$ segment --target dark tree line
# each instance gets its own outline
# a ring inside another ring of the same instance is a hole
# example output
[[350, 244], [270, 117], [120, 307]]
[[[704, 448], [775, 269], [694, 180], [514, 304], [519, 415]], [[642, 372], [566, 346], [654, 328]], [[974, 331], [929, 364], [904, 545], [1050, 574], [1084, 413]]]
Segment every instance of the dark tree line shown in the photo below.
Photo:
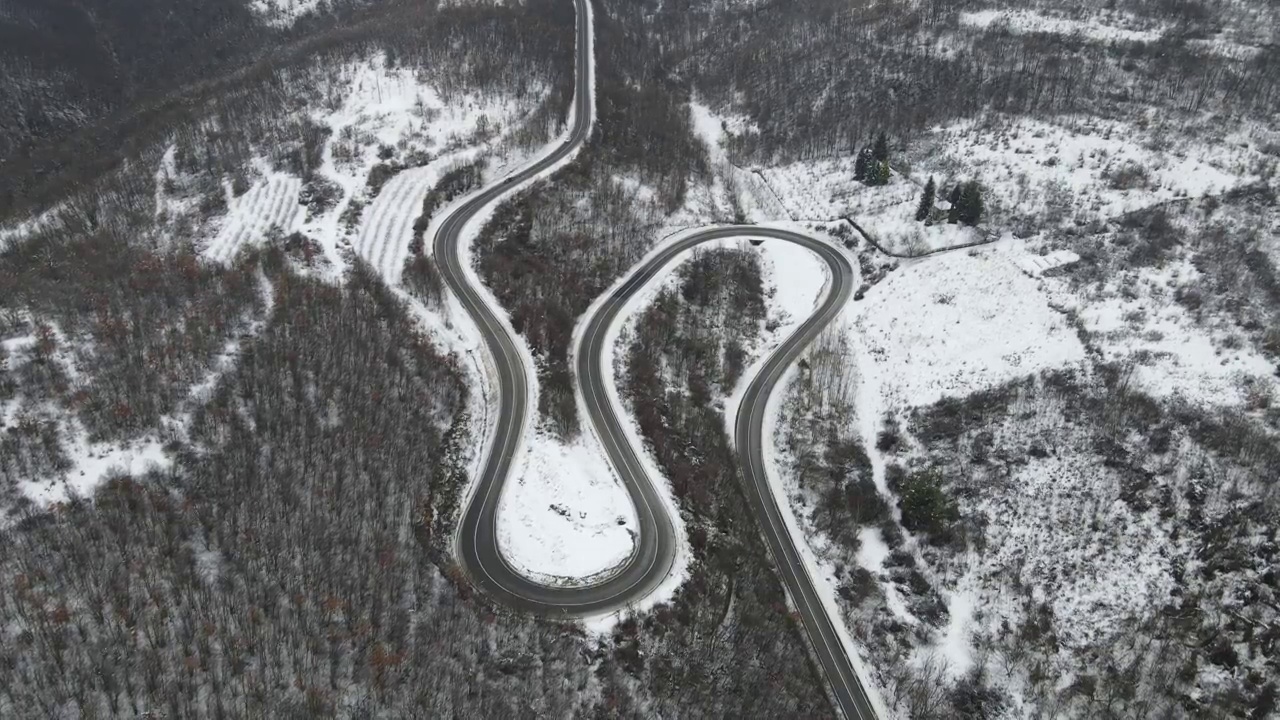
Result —
[[263, 259], [277, 296], [270, 323], [193, 423], [191, 441], [171, 474], [113, 480], [89, 503], [81, 501], [30, 516], [0, 534], [6, 552], [0, 558], [0, 615], [21, 631], [0, 637], [0, 715], [14, 717], [167, 715], [173, 717], [343, 717], [381, 714], [422, 717], [537, 717], [569, 715], [580, 709], [590, 667], [574, 631], [528, 620], [501, 618], [462, 600], [432, 561], [434, 536], [456, 506], [458, 486], [447, 429], [459, 422], [464, 390], [453, 358], [441, 355], [414, 330], [406, 314], [370, 271], [358, 267], [344, 289], [294, 275], [275, 250]]
[[958, 223], [973, 226], [977, 224], [985, 211], [985, 205], [981, 185], [975, 181], [969, 181], [964, 183], [957, 184], [953, 189], [948, 198], [950, 206], [947, 217], [948, 222], [953, 224]]
[[[635, 3], [634, 17], [653, 40], [650, 63], [694, 87], [711, 102], [745, 111], [761, 130], [735, 140], [739, 155], [756, 162], [831, 155], [870, 139], [878, 130], [890, 128], [901, 141], [934, 124], [991, 110], [1038, 116], [1078, 112], [1113, 116], [1131, 108], [1151, 107], [1194, 113], [1204, 110], [1259, 117], [1268, 116], [1280, 97], [1280, 51], [1272, 44], [1250, 58], [1224, 57], [1175, 34], [1162, 42], [1101, 44], [1086, 39], [1042, 34], [1013, 34], [1003, 30], [971, 31], [939, 52], [939, 36], [958, 32], [956, 14], [970, 6], [955, 0], [931, 0], [922, 3], [852, 4], [829, 0], [802, 0], [795, 2], [742, 5], [686, 2]], [[1131, 10], [1161, 23], [1174, 16], [1191, 26], [1210, 27], [1235, 7], [1190, 3], [1211, 13], [1207, 21], [1160, 3], [1129, 2]]]

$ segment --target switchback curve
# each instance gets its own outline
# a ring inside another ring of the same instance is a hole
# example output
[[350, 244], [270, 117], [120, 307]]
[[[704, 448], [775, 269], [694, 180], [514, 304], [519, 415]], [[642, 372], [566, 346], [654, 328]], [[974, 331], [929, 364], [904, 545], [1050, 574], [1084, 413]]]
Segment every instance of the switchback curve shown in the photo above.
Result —
[[681, 253], [702, 243], [737, 237], [768, 238], [796, 243], [816, 253], [831, 269], [832, 285], [822, 305], [771, 355], [744, 394], [735, 433], [749, 497], [778, 568], [833, 691], [837, 706], [849, 718], [875, 718], [873, 710], [784, 522], [765, 475], [761, 441], [766, 401], [785, 370], [845, 305], [856, 277], [847, 257], [827, 243], [789, 230], [743, 226], [714, 227], [694, 232], [670, 244], [633, 269], [587, 321], [575, 359], [580, 388], [591, 422], [636, 508], [639, 528], [637, 547], [621, 570], [599, 583], [584, 587], [556, 587], [539, 584], [516, 571], [502, 556], [496, 533], [498, 500], [530, 418], [528, 376], [517, 341], [471, 273], [461, 249], [461, 234], [470, 221], [524, 182], [566, 160], [587, 141], [594, 118], [593, 28], [590, 0], [577, 0], [574, 121], [567, 140], [542, 158], [460, 203], [442, 220], [433, 240], [434, 254], [446, 284], [480, 331], [497, 377], [498, 410], [481, 469], [463, 513], [456, 538], [457, 557], [470, 580], [493, 601], [516, 610], [554, 617], [595, 615], [620, 609], [649, 595], [668, 576], [675, 559], [676, 538], [670, 515], [630, 442], [605, 388], [607, 368], [600, 366], [607, 331], [631, 297]]

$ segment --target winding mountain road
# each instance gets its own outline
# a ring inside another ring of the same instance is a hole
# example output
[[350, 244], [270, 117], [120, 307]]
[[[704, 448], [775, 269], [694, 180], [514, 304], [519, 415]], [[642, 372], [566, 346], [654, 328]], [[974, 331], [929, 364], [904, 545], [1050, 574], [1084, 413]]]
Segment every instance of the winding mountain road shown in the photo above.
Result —
[[584, 587], [551, 587], [534, 582], [511, 567], [500, 551], [496, 533], [498, 500], [531, 418], [526, 366], [513, 333], [494, 308], [461, 251], [461, 234], [470, 221], [519, 185], [565, 160], [587, 141], [594, 118], [593, 28], [589, 0], [576, 0], [576, 78], [573, 125], [567, 140], [542, 158], [459, 204], [439, 225], [433, 243], [435, 257], [447, 285], [482, 334], [495, 372], [499, 406], [485, 459], [459, 526], [456, 539], [459, 561], [471, 581], [492, 600], [516, 610], [550, 616], [586, 616], [620, 609], [649, 595], [668, 577], [675, 559], [676, 539], [671, 517], [631, 443], [605, 387], [611, 369], [601, 364], [608, 332], [630, 298], [686, 250], [717, 239], [751, 237], [796, 243], [816, 253], [831, 270], [831, 285], [821, 306], [771, 355], [747, 388], [736, 423], [735, 437], [749, 497], [780, 574], [832, 689], [836, 704], [845, 717], [871, 720], [876, 715], [791, 535], [769, 485], [763, 458], [763, 427], [767, 400], [788, 367], [845, 305], [857, 278], [846, 256], [826, 242], [787, 230], [749, 226], [720, 226], [692, 232], [651, 255], [621, 282], [586, 321], [576, 356], [576, 372], [591, 424], [635, 505], [638, 522], [638, 546], [622, 568], [602, 582]]

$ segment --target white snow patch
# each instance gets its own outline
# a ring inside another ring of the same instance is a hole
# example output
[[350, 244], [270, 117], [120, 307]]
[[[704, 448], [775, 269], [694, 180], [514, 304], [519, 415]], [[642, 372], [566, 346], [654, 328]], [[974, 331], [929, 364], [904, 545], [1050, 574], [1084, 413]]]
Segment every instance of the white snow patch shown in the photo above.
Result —
[[1249, 343], [1231, 341], [1237, 330], [1232, 326], [1207, 324], [1192, 317], [1184, 306], [1173, 301], [1171, 288], [1180, 282], [1197, 278], [1199, 273], [1189, 261], [1169, 262], [1165, 267], [1126, 273], [1115, 280], [1102, 294], [1076, 301], [1080, 320], [1091, 335], [1091, 343], [1099, 348], [1106, 360], [1134, 363], [1135, 378], [1143, 389], [1157, 397], [1180, 396], [1199, 406], [1237, 405], [1246, 401], [1250, 383], [1273, 384], [1274, 365]]
[[[987, 9], [960, 13], [960, 25], [977, 29], [1003, 28], [1014, 34], [1041, 33], [1082, 38], [1101, 43], [1154, 43], [1179, 30], [1172, 25], [1143, 19], [1127, 13], [1091, 10], [1089, 16], [1081, 19], [1057, 17], [1034, 10], [1020, 9]], [[1236, 42], [1220, 34], [1211, 38], [1195, 38], [1186, 41], [1189, 46], [1208, 52], [1238, 59], [1248, 59], [1257, 54], [1261, 48], [1254, 45]]]
[[264, 22], [275, 27], [289, 27], [300, 17], [316, 9], [320, 5], [320, 0], [251, 0], [250, 9], [260, 15]]
[[0, 225], [0, 249], [4, 249], [15, 243], [22, 242], [38, 231], [48, 228], [61, 221], [64, 204], [60, 203], [54, 207], [22, 221]]
[[540, 429], [528, 435], [522, 474], [507, 481], [498, 505], [498, 543], [505, 559], [523, 574], [544, 583], [565, 586], [582, 586], [604, 581], [630, 557], [635, 548], [638, 523], [633, 505], [605, 457], [581, 437], [567, 444]]
[[949, 616], [948, 624], [938, 643], [938, 650], [945, 659], [948, 670], [953, 676], [963, 675], [972, 665], [973, 659], [972, 637], [975, 607], [977, 599], [974, 592], [969, 588], [969, 577], [961, 579], [957, 589], [949, 594], [948, 610]]
[[1159, 40], [1167, 29], [1163, 26], [1144, 29], [1133, 29], [1141, 23], [1138, 18], [1117, 13], [1094, 15], [1082, 20], [1053, 17], [1033, 10], [987, 10], [961, 13], [959, 17], [961, 25], [984, 29], [994, 26], [1006, 27], [1012, 34], [1045, 33], [1069, 36], [1075, 35], [1102, 42], [1154, 42]]
[[1042, 276], [1045, 272], [1080, 261], [1080, 257], [1077, 253], [1066, 250], [1058, 250], [1041, 255], [1028, 254], [1015, 261], [1019, 268], [1030, 277], [1037, 278]]
[[74, 497], [89, 497], [97, 487], [114, 474], [138, 475], [154, 468], [168, 468], [173, 461], [165, 454], [162, 441], [150, 437], [124, 443], [92, 443], [87, 441], [86, 435], [79, 427], [78, 422], [72, 421], [72, 435], [67, 440], [65, 449], [73, 466], [61, 477], [18, 482], [18, 489], [36, 504], [45, 507], [54, 503], [65, 502]]
[[[908, 622], [918, 622], [903, 600], [897, 584], [889, 581], [885, 566], [891, 552], [882, 535], [880, 528], [863, 526], [858, 530], [859, 546], [856, 561], [878, 580], [888, 607], [896, 617]], [[819, 533], [815, 530], [807, 536], [811, 543], [819, 539]], [[790, 480], [793, 476], [782, 473], [779, 469], [780, 474]]]
[[296, 229], [303, 218], [303, 211], [298, 202], [302, 182], [294, 177], [280, 173], [271, 172], [264, 178], [254, 183], [246, 193], [230, 203], [229, 211], [217, 236], [209, 244], [203, 251], [211, 260], [229, 262], [240, 248], [250, 244], [260, 244], [272, 230], [286, 234]]
[[958, 252], [906, 264], [869, 291], [858, 312], [857, 330], [872, 360], [870, 369], [890, 404], [917, 406], [931, 404], [945, 395], [962, 396], [1032, 373], [1081, 361], [1085, 350], [1062, 314], [1052, 309], [1038, 283], [1021, 272], [1009, 258], [1010, 251], [996, 246], [979, 251]]

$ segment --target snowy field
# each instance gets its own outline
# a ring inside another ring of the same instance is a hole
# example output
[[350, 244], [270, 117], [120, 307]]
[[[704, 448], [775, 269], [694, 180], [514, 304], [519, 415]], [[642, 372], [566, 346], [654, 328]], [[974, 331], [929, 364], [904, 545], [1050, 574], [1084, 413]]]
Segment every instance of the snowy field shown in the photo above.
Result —
[[863, 302], [855, 305], [855, 331], [869, 354], [876, 384], [881, 387], [887, 405], [904, 408], [930, 404], [947, 395], [961, 397], [1040, 370], [1080, 362], [1085, 351], [1064, 313], [1051, 308], [1048, 296], [1022, 266], [1034, 258], [1012, 243], [975, 250], [959, 251], [907, 264], [874, 287]]
[[870, 187], [854, 180], [855, 157], [851, 155], [846, 157], [792, 163], [780, 166], [760, 169], [761, 174], [791, 218], [798, 221], [826, 221], [848, 216], [857, 218], [899, 205], [914, 207], [913, 203], [918, 199], [920, 188], [897, 174], [893, 175], [888, 186]]
[[426, 166], [403, 171], [391, 179], [365, 211], [354, 245], [355, 251], [371, 266], [390, 281], [398, 280], [414, 234], [413, 226], [420, 213], [423, 200], [441, 175], [437, 167]]
[[987, 206], [991, 222], [998, 223], [1016, 216], [1030, 216], [1045, 226], [1105, 219], [1162, 202], [1218, 194], [1257, 179], [1254, 170], [1260, 155], [1247, 139], [1182, 146], [1160, 139], [1157, 133], [1121, 122], [1090, 118], [1062, 118], [1050, 123], [1025, 118], [1007, 119], [995, 116], [979, 121], [966, 121], [934, 129], [929, 143], [912, 162], [915, 177], [936, 176], [944, 188], [950, 179], [978, 179], [987, 191]]
[[[935, 127], [899, 156], [891, 150], [893, 173], [887, 186], [869, 187], [854, 179], [855, 154], [750, 169], [731, 167], [718, 173], [731, 184], [748, 216], [757, 221], [827, 222], [849, 217], [889, 251], [908, 255], [973, 243], [1012, 232], [1025, 238], [1051, 229], [1081, 226], [1157, 205], [1218, 195], [1259, 181], [1268, 157], [1263, 149], [1275, 140], [1264, 130], [1254, 126], [1226, 127], [1213, 123], [1187, 126], [1183, 134], [1202, 142], [1174, 141], [1156, 120], [1140, 125], [1114, 120], [1064, 116], [1045, 120], [992, 115]], [[955, 185], [976, 179], [984, 189], [985, 216], [977, 229], [942, 222], [927, 225], [914, 219], [925, 182], [932, 177], [938, 185], [935, 207], [942, 211]], [[709, 143], [719, 143], [724, 136], [754, 132], [746, 119], [720, 115], [694, 102], [694, 129]], [[713, 152], [713, 163], [728, 163]]]
[[604, 455], [583, 436], [567, 445], [540, 430], [526, 438], [524, 462], [512, 464], [521, 471], [513, 473], [502, 493], [498, 509], [499, 546], [506, 560], [523, 574], [544, 583], [566, 586], [591, 584], [605, 580], [631, 556], [636, 545], [637, 521], [631, 501]]
[[1131, 15], [1116, 12], [1092, 14], [1086, 19], [1072, 19], [1056, 17], [1032, 10], [988, 10], [963, 12], [959, 15], [960, 25], [979, 28], [1002, 27], [1014, 33], [1042, 33], [1064, 35], [1076, 35], [1098, 42], [1155, 42], [1163, 36], [1166, 30], [1166, 26], [1144, 27], [1151, 24]]
[[1194, 283], [1200, 275], [1194, 266], [1185, 260], [1161, 267], [1129, 270], [1110, 280], [1094, 293], [1084, 297], [1071, 294], [1064, 279], [1056, 278], [1045, 281], [1062, 308], [1074, 311], [1104, 360], [1134, 365], [1134, 379], [1143, 390], [1158, 398], [1177, 397], [1190, 401], [1194, 406], [1240, 405], [1248, 401], [1260, 384], [1271, 386], [1275, 365], [1252, 346], [1240, 342], [1238, 329], [1224, 319], [1193, 318], [1184, 306], [1174, 301], [1174, 287]]

